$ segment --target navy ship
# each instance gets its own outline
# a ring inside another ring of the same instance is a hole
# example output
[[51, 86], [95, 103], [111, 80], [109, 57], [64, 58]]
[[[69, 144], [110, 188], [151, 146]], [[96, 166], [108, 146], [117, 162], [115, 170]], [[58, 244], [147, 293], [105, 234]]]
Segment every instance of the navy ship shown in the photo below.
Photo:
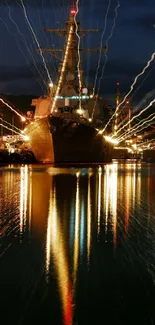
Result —
[[65, 38], [65, 45], [64, 49], [42, 49], [42, 51], [47, 51], [54, 55], [59, 51], [64, 52], [63, 57], [59, 66], [59, 78], [56, 86], [51, 82], [49, 85], [49, 93], [45, 96], [37, 99], [33, 99], [31, 105], [35, 107], [33, 119], [29, 111], [27, 117], [27, 125], [25, 126], [24, 133], [28, 140], [28, 144], [36, 159], [40, 163], [52, 163], [75, 162], [109, 162], [112, 160], [113, 148], [113, 144], [109, 143], [98, 130], [94, 119], [99, 110], [99, 101], [96, 96], [89, 92], [84, 83], [83, 71], [79, 59], [79, 52], [83, 50], [79, 48], [78, 38], [78, 34], [83, 37], [88, 33], [99, 31], [94, 29], [84, 29], [80, 28], [80, 24], [76, 22], [76, 6], [71, 7], [69, 19], [66, 23], [66, 29], [47, 29], [46, 32], [53, 32]]

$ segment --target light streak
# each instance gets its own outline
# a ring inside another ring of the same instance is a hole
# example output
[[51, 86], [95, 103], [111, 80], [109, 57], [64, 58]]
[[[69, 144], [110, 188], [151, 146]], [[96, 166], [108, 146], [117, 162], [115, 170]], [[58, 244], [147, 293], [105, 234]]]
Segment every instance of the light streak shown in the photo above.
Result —
[[[149, 147], [147, 146], [149, 146], [151, 150], [152, 148], [154, 147], [155, 143], [154, 144], [155, 139], [152, 139], [146, 142], [143, 142], [139, 144], [137, 144], [137, 149], [142, 149], [143, 150]], [[150, 146], [154, 146], [152, 147]]]
[[[108, 50], [108, 45], [109, 41], [113, 35], [113, 31], [115, 27], [116, 23], [116, 21], [118, 14], [118, 9], [120, 6], [119, 0], [117, 0], [117, 4], [115, 8], [115, 13], [114, 20], [110, 34], [107, 39], [106, 43], [106, 47]], [[101, 81], [103, 77], [105, 69], [105, 67], [107, 63], [108, 57], [106, 53], [107, 51], [104, 53], [105, 57], [105, 61], [103, 65], [101, 74], [98, 85], [98, 89], [97, 94], [99, 94], [100, 87]], [[93, 119], [94, 114], [97, 102], [97, 97], [96, 97], [94, 105], [92, 112], [91, 118]]]
[[146, 70], [150, 65], [150, 64], [154, 59], [155, 55], [155, 51], [152, 55], [150, 60], [148, 61], [146, 65], [140, 73], [135, 77], [134, 81], [131, 86], [129, 91], [125, 96], [121, 103], [118, 105], [120, 106], [124, 103], [127, 98], [132, 91], [134, 86], [136, 83], [139, 77], [144, 74]]
[[16, 114], [21, 118], [25, 117], [19, 113], [11, 106], [1, 98], [0, 97], [0, 101], [9, 108]]
[[105, 140], [109, 142], [114, 144], [118, 144], [118, 140], [116, 139], [111, 138], [113, 137], [108, 136], [104, 136]]
[[[138, 133], [145, 129], [148, 128], [148, 125], [144, 125], [147, 124], [149, 121], [144, 121], [142, 124], [142, 125], [140, 125], [140, 127], [137, 129], [136, 133]], [[155, 119], [155, 117], [154, 118], [151, 118], [150, 122]], [[140, 128], [141, 126], [142, 128]], [[154, 123], [151, 123], [154, 124]], [[142, 126], [143, 126], [143, 127]]]
[[[15, 26], [17, 30], [17, 31], [22, 38], [23, 42], [25, 45], [25, 46], [33, 61], [33, 63], [35, 67], [41, 78], [46, 86], [47, 88], [47, 85], [41, 74], [39, 69], [38, 68], [33, 55], [28, 46], [25, 36], [21, 33], [17, 24], [13, 19], [11, 15], [11, 9], [8, 4], [9, 17], [11, 21]], [[3, 23], [10, 34], [10, 35], [14, 37], [17, 43], [19, 49], [21, 53], [22, 53], [26, 60], [26, 62], [32, 72], [34, 73], [32, 69], [31, 69], [28, 61], [24, 51], [22, 49], [20, 45], [17, 37], [15, 37], [15, 34], [11, 32], [10, 31], [6, 23], [0, 18], [0, 19]], [[36, 77], [38, 82], [40, 85], [43, 91], [42, 83], [41, 85], [41, 83], [37, 77]]]
[[[133, 133], [138, 132], [135, 130], [138, 130], [143, 125], [146, 123], [148, 124], [148, 123], [155, 119], [154, 113], [153, 112], [150, 116], [140, 121], [135, 125], [133, 126], [131, 130], [128, 131], [123, 134], [118, 138], [117, 139], [119, 143], [121, 139], [122, 140], [126, 138], [130, 135], [130, 137]], [[147, 125], [147, 126], [148, 127], [150, 125]], [[153, 118], [151, 117], [154, 116]]]
[[14, 128], [21, 132], [21, 130], [15, 126], [13, 126], [13, 125], [2, 118], [0, 116], [0, 120], [5, 123]]
[[[154, 66], [151, 70], [150, 68], [150, 72], [149, 70], [146, 76], [142, 81], [138, 87], [136, 89], [132, 95], [132, 98], [134, 97], [134, 96], [140, 88], [144, 82], [148, 77], [149, 75], [152, 71], [153, 69], [154, 71], [155, 67]], [[131, 99], [131, 98], [129, 98], [129, 102]]]
[[0, 122], [0, 126], [1, 126], [6, 129], [15, 133], [19, 135], [21, 135], [21, 134], [10, 128], [6, 126], [1, 123]]
[[27, 12], [24, 4], [23, 0], [20, 0], [21, 3], [23, 8], [25, 18], [32, 33], [36, 43], [39, 49], [39, 52], [41, 56], [45, 69], [46, 70], [49, 81], [50, 82], [52, 82], [47, 66], [43, 55], [42, 48], [41, 50], [40, 45], [37, 38], [35, 33], [32, 27], [28, 18]]
[[132, 91], [134, 86], [136, 83], [139, 77], [144, 74], [146, 70], [150, 65], [150, 63], [154, 60], [155, 56], [155, 51], [151, 56], [150, 61], [149, 59], [146, 65], [143, 69], [135, 78], [131, 86], [129, 91], [128, 92], [125, 96], [124, 98], [119, 104], [114, 113], [109, 120], [103, 129], [102, 132], [103, 133], [109, 124], [111, 120], [112, 120], [122, 104], [123, 104]]
[[[136, 112], [140, 109], [142, 104], [145, 104], [148, 99], [155, 94], [155, 89], [151, 90], [153, 91], [148, 92], [145, 96], [140, 102], [140, 103], [131, 110], [131, 114], [135, 113]], [[120, 128], [122, 124], [124, 124], [125, 121], [129, 119], [128, 118], [127, 116], [123, 121], [122, 120], [120, 124], [119, 122], [118, 128]], [[121, 110], [122, 111], [125, 106], [123, 106]]]
[[80, 95], [79, 99], [80, 107], [81, 109], [81, 93], [82, 83], [81, 79], [80, 66], [80, 37], [78, 33], [78, 25], [76, 19], [76, 17], [79, 11], [79, 0], [76, 0], [76, 12], [74, 16], [74, 21], [76, 26], [76, 30], [75, 32], [78, 39], [78, 44], [77, 48], [78, 56], [77, 68], [78, 72], [79, 88], [79, 97]]
[[109, 0], [109, 1], [106, 13], [105, 18], [104, 28], [102, 33], [101, 36], [100, 47], [99, 56], [97, 68], [94, 82], [93, 93], [93, 97], [94, 97], [96, 86], [97, 79], [100, 65], [101, 60], [102, 48], [103, 41], [103, 37], [105, 33], [107, 24], [107, 18], [111, 3], [111, 0]]
[[56, 103], [57, 97], [59, 93], [62, 82], [63, 76], [66, 66], [68, 54], [68, 52], [71, 40], [73, 29], [73, 25], [71, 25], [69, 29], [69, 32], [67, 42], [64, 58], [61, 71], [60, 76], [57, 87], [54, 99], [52, 105], [51, 112], [53, 112]]
[[131, 120], [126, 123], [126, 124], [121, 127], [123, 128], [120, 128], [118, 132], [119, 132], [127, 126], [135, 119], [144, 113], [155, 101], [155, 99], [153, 100], [149, 103], [150, 104], [146, 106], [148, 107], [146, 107], [141, 111], [140, 112], [140, 113], [131, 118]]

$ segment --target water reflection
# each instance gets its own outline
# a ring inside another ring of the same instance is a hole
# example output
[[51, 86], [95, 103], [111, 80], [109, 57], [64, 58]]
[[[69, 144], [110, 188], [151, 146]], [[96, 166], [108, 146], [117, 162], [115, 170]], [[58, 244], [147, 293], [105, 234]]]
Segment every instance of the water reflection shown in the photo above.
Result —
[[91, 244], [91, 200], [90, 185], [90, 176], [88, 176], [88, 192], [87, 207], [87, 259], [89, 265], [90, 250]]
[[[117, 181], [118, 165], [116, 164], [112, 164], [114, 165], [108, 165], [105, 167], [104, 190], [104, 201], [103, 206], [104, 204], [105, 224], [105, 230], [107, 234], [108, 228], [108, 222], [110, 222], [112, 224], [113, 228], [113, 235], [114, 247], [116, 247], [117, 241], [117, 190], [118, 192]], [[111, 219], [112, 220], [108, 220], [108, 215]]]
[[[28, 167], [27, 165], [20, 167], [20, 234], [22, 235], [24, 229], [26, 225], [27, 208], [28, 190]], [[30, 194], [30, 199], [31, 197], [31, 192]]]
[[[55, 324], [61, 324], [70, 325], [76, 322], [85, 323], [83, 314], [90, 314], [98, 319], [98, 307], [103, 301], [106, 307], [106, 298], [110, 295], [113, 306], [117, 303], [118, 313], [116, 318], [119, 317], [121, 308], [121, 296], [128, 300], [124, 291], [124, 285], [126, 279], [120, 277], [121, 272], [126, 275], [129, 282], [133, 280], [127, 270], [135, 267], [134, 272], [135, 277], [138, 269], [145, 275], [148, 271], [148, 264], [150, 269], [148, 277], [154, 277], [151, 266], [155, 268], [155, 255], [150, 249], [151, 245], [155, 246], [154, 237], [155, 233], [154, 218], [155, 204], [153, 200], [153, 190], [155, 186], [155, 177], [154, 170], [138, 164], [113, 164], [93, 168], [55, 169], [51, 167], [46, 169], [41, 167], [24, 166], [14, 169], [14, 167], [1, 170], [0, 175], [1, 206], [0, 230], [3, 238], [2, 246], [2, 255], [6, 255], [6, 267], [10, 266], [10, 257], [6, 250], [6, 247], [9, 253], [10, 242], [13, 246], [19, 240], [18, 252], [24, 247], [24, 257], [29, 264], [29, 256], [25, 251], [36, 248], [33, 255], [35, 271], [39, 259], [42, 270], [36, 272], [41, 273], [45, 283], [41, 287], [42, 296], [45, 296], [42, 291], [45, 286], [52, 292], [55, 285], [59, 294], [59, 299], [52, 293], [46, 296], [46, 303], [50, 306], [53, 301], [54, 306], [62, 305], [56, 315]], [[33, 319], [37, 320], [38, 314], [33, 310], [27, 317], [24, 324], [31, 323]], [[1, 278], [5, 283], [6, 289], [9, 293], [9, 287], [2, 271], [0, 271]], [[51, 322], [52, 318], [49, 307], [48, 313], [44, 317], [47, 322]], [[42, 306], [42, 300], [37, 299], [37, 308], [41, 309], [40, 313], [44, 313]], [[23, 280], [22, 275], [19, 282], [24, 281], [23, 286], [27, 286], [29, 281]], [[16, 261], [18, 253], [13, 251], [12, 256]], [[26, 300], [31, 294], [31, 290], [25, 293]], [[79, 308], [80, 304], [86, 306], [84, 312]], [[26, 276], [29, 280], [32, 269]], [[93, 305], [92, 311], [88, 310], [90, 305]], [[94, 284], [92, 293], [90, 289], [93, 282]], [[113, 250], [117, 253], [114, 260]], [[107, 287], [103, 280], [105, 276]], [[35, 296], [32, 305], [36, 303]], [[16, 289], [15, 294], [20, 295]], [[97, 302], [93, 301], [95, 295]], [[143, 288], [143, 283], [139, 283]]]
[[72, 324], [72, 293], [71, 282], [69, 276], [69, 270], [67, 258], [65, 249], [65, 245], [63, 233], [62, 229], [57, 212], [56, 201], [55, 186], [52, 194], [51, 190], [50, 200], [47, 235], [46, 259], [46, 271], [49, 276], [50, 264], [50, 255], [52, 253], [55, 266], [57, 273], [57, 277], [62, 306], [64, 321], [64, 325], [68, 325]]

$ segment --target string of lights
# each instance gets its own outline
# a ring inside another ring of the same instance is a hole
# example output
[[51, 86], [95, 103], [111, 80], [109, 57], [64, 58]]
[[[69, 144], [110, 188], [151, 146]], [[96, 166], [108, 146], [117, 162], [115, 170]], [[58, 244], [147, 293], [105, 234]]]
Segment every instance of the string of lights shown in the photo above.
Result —
[[54, 110], [57, 98], [58, 95], [62, 84], [64, 74], [66, 66], [68, 55], [70, 45], [73, 31], [73, 25], [71, 25], [69, 29], [69, 31], [67, 41], [64, 57], [61, 71], [60, 76], [57, 87], [54, 99], [53, 100], [51, 111], [52, 113]]

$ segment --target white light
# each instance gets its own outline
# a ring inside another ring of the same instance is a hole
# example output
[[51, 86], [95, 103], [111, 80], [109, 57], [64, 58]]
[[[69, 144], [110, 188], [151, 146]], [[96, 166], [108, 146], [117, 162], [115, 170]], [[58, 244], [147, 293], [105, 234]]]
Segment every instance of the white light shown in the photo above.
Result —
[[136, 150], [137, 149], [137, 145], [135, 144], [133, 144], [132, 147]]
[[118, 141], [115, 139], [113, 139], [109, 136], [104, 136], [105, 140], [109, 142], [114, 144], [118, 144]]
[[21, 116], [21, 120], [22, 122], [26, 121], [26, 118], [23, 116]]
[[92, 122], [92, 119], [90, 117], [89, 120], [88, 118], [89, 122]]
[[81, 108], [77, 110], [77, 113], [81, 115], [82, 113], [83, 115], [84, 110], [83, 112], [83, 108], [82, 110]]
[[129, 153], [133, 153], [132, 149], [129, 148], [127, 149]]
[[53, 82], [50, 82], [49, 85], [50, 88], [54, 87], [53, 86]]
[[26, 135], [24, 136], [23, 137], [24, 141], [29, 141], [30, 137]]

